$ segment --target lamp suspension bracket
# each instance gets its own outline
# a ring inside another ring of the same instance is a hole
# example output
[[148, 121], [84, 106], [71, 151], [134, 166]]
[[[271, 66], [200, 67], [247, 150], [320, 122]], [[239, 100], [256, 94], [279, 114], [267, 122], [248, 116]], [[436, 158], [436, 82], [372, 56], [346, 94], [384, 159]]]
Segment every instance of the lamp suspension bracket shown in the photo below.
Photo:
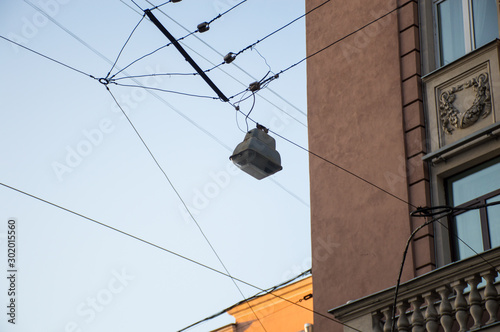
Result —
[[[225, 102], [228, 102], [229, 100], [223, 93], [211, 80], [207, 75], [197, 64], [178, 42], [159, 21], [149, 9], [144, 10], [144, 12], [153, 23], [169, 40], [177, 49], [184, 57], [186, 61], [190, 63], [190, 64], [196, 71], [214, 91], [219, 97], [219, 98]], [[206, 27], [201, 27], [206, 29], [207, 32], [208, 28], [208, 23]], [[197, 29], [200, 29], [199, 25]]]

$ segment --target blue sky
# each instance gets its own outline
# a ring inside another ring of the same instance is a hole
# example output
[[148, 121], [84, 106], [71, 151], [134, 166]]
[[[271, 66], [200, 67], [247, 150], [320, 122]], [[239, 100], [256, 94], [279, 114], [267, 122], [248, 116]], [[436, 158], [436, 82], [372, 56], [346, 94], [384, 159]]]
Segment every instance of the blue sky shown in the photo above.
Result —
[[[225, 271], [176, 193], [182, 198], [231, 275], [261, 289], [273, 286], [310, 268], [310, 237], [308, 153], [275, 136], [284, 170], [260, 182], [234, 168], [228, 158], [236, 145], [244, 139], [245, 119], [231, 105], [212, 98], [201, 98], [109, 84], [109, 88], [160, 165], [161, 171], [102, 83], [80, 72], [99, 78], [106, 76], [134, 27], [141, 21], [142, 12], [130, 1], [32, 0], [32, 4], [43, 10], [50, 18], [44, 16], [26, 1], [0, 3], [0, 34], [82, 72], [75, 71], [0, 39], [2, 107], [0, 113], [0, 182], [105, 224], [220, 271]], [[18, 234], [17, 324], [13, 327], [5, 317], [0, 321], [1, 331], [175, 331], [242, 300], [242, 296], [228, 277], [1, 185], [0, 190], [0, 266], [7, 271], [6, 233], [8, 219], [16, 218]], [[236, 53], [303, 14], [304, 1], [248, 0], [211, 24], [208, 32], [187, 37], [181, 43], [204, 70], [222, 62], [222, 56], [230, 52]], [[227, 96], [233, 96], [269, 73], [279, 72], [305, 57], [304, 18], [240, 54], [235, 62], [210, 71], [208, 75]], [[250, 117], [303, 147], [307, 147], [305, 62], [284, 73], [258, 94]], [[181, 37], [240, 2], [233, 0], [188, 0], [166, 4], [153, 12], [174, 36]], [[194, 71], [173, 47], [167, 47], [125, 69], [118, 77], [164, 73], [190, 73]], [[113, 73], [168, 42], [149, 20], [142, 20], [119, 57]], [[137, 78], [139, 84], [196, 95], [216, 96], [199, 76], [159, 75]], [[207, 331], [232, 321], [228, 316], [189, 331]], [[0, 301], [7, 303], [7, 280], [0, 281]], [[238, 283], [246, 298], [258, 292], [257, 288]], [[241, 111], [248, 114], [254, 101], [250, 98], [239, 103]], [[136, 1], [143, 9], [154, 7], [146, 1]], [[122, 84], [138, 84], [123, 78]]]

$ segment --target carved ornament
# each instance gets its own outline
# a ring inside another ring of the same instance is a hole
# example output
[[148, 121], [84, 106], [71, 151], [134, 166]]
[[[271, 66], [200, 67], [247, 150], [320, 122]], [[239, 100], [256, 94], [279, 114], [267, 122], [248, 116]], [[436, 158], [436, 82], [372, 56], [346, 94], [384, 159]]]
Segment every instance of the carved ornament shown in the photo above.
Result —
[[[477, 122], [480, 117], [485, 118], [491, 113], [491, 100], [490, 87], [487, 73], [482, 73], [465, 83], [455, 86], [448, 90], [441, 93], [439, 97], [439, 112], [442, 128], [445, 133], [451, 135], [455, 129], [463, 129], [471, 126]], [[456, 99], [456, 93], [460, 91], [466, 91], [466, 89], [471, 89], [475, 96], [471, 107], [465, 110], [459, 110], [455, 107], [454, 102]]]

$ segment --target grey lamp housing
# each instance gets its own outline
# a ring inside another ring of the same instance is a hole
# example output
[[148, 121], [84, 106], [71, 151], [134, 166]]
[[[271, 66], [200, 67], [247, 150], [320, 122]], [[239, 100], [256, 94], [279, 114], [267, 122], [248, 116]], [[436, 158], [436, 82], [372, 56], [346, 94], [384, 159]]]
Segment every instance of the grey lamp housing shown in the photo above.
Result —
[[272, 137], [267, 134], [267, 128], [258, 125], [257, 128], [248, 131], [245, 136], [244, 141], [237, 145], [230, 160], [243, 171], [260, 180], [281, 170], [282, 170], [280, 154], [276, 150], [276, 142]]

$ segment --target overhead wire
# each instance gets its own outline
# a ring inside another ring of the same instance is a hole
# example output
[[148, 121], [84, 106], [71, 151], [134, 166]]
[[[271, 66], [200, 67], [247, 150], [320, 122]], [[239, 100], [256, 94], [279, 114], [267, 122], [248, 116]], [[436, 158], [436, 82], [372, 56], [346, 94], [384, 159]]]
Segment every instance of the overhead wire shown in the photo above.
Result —
[[317, 158], [322, 160], [327, 163], [360, 180], [379, 190], [392, 197], [412, 207], [416, 208], [416, 206], [394, 194], [374, 183], [347, 169], [347, 168], [343, 167], [336, 163], [302, 146], [283, 136], [276, 132], [269, 130], [271, 132], [275, 135], [295, 146], [301, 149]]
[[[154, 157], [149, 149], [140, 135], [136, 129], [133, 125], [128, 117], [121, 107], [120, 108], [129, 121], [132, 126], [136, 132], [139, 136], [141, 140], [146, 146], [146, 147], [157, 164], [159, 165], [157, 161]], [[109, 88], [106, 83], [105, 85], [107, 89], [110, 93], [117, 104], [119, 105], [116, 99], [113, 95], [109, 89]], [[238, 280], [232, 278], [228, 272], [227, 274], [233, 281], [238, 289], [239, 289], [235, 281]], [[116, 64], [119, 57], [119, 55], [113, 64], [112, 68], [114, 68]], [[133, 236], [130, 234], [127, 235], [131, 236], [136, 238], [138, 237]], [[92, 78], [96, 78], [90, 75], [88, 76], [91, 76]], [[262, 324], [262, 326], [264, 329], [265, 331], [265, 328]], [[127, 38], [127, 43], [130, 38], [130, 36], [128, 40]], [[330, 319], [332, 318], [325, 316], [326, 317]], [[256, 314], [256, 316], [258, 320], [258, 316]], [[10, 187], [8, 188], [15, 189], [11, 187]], [[224, 266], [222, 262], [220, 263]], [[27, 193], [22, 192], [25, 194], [27, 194]], [[33, 195], [29, 195], [29, 194], [27, 195], [31, 196]], [[252, 311], [254, 310], [250, 307], [252, 310]], [[137, 24], [136, 28], [138, 26]], [[52, 205], [56, 206], [53, 204], [52, 204]], [[121, 55], [121, 50], [120, 53]], [[226, 271], [227, 273], [227, 268]], [[5, 184], [4, 186], [6, 186]], [[240, 281], [239, 279], [238, 281]], [[122, 49], [123, 51], [123, 48]], [[111, 70], [110, 71], [111, 73]], [[161, 167], [160, 168], [161, 170]], [[241, 290], [240, 291], [241, 293]]]
[[328, 45], [317, 51], [307, 56], [299, 61], [284, 69], [277, 73], [280, 75], [285, 72], [295, 67], [301, 63], [318, 54], [324, 51], [338, 43], [359, 32], [374, 23], [384, 18], [389, 15], [405, 6], [409, 3], [415, 0], [408, 0], [408, 1], [398, 6], [394, 9], [373, 20], [359, 28], [336, 40]]
[[5, 40], [13, 44], [31, 52], [49, 60], [65, 67], [79, 73], [91, 78], [95, 79], [95, 77], [94, 76], [76, 68], [62, 62], [32, 49], [27, 47], [8, 38], [1, 35], [0, 34], [0, 38]]
[[[194, 218], [184, 202], [177, 192], [174, 187], [173, 187], [187, 210], [192, 217], [195, 222], [205, 238], [229, 276], [230, 274], [213, 247], [206, 237], [201, 228], [197, 222]], [[86, 46], [100, 56], [109, 62], [111, 62], [108, 59], [96, 50], [92, 48], [82, 40], [51, 18], [51, 20], [77, 40]], [[159, 167], [158, 161], [154, 157], [149, 149], [136, 129], [128, 117], [120, 106], [115, 98], [112, 94], [107, 85], [109, 82], [105, 85], [107, 89], [113, 97], [113, 98], [120, 108], [144, 144]], [[242, 296], [245, 297], [234, 279], [230, 278]], [[297, 196], [286, 189], [281, 184], [277, 183], [278, 186], [287, 191], [291, 194], [297, 198]], [[255, 315], [261, 324], [261, 325], [265, 332], [266, 330], [264, 326], [257, 315]], [[36, 9], [42, 12], [45, 16], [49, 17], [47, 14], [35, 6], [35, 10]], [[162, 100], [168, 105], [168, 103], [161, 98], [156, 97]], [[113, 63], [113, 68], [116, 64], [117, 60]], [[255, 313], [251, 306], [249, 306], [251, 310]], [[96, 77], [90, 76], [94, 79]], [[198, 128], [202, 129], [201, 127], [197, 126]], [[99, 82], [103, 83], [100, 79]], [[170, 104], [169, 106], [174, 109]], [[163, 171], [161, 167], [159, 168]], [[152, 95], [156, 96], [155, 94]]]
[[[338, 168], [363, 181], [369, 184], [391, 196], [399, 200], [412, 207], [416, 208], [417, 207], [382, 188], [350, 171], [331, 161], [307, 149], [277, 133], [270, 130], [275, 135], [309, 153]], [[361, 30], [394, 12], [413, 0], [409, 0], [409, 1], [399, 6], [376, 19], [373, 20], [362, 27], [354, 31], [330, 44], [326, 47], [301, 60], [302, 61], [323, 51], [342, 40], [351, 35]], [[0, 38], [4, 39], [28, 50], [36, 54], [46, 58], [85, 75], [95, 79], [95, 77], [49, 57], [33, 50], [0, 35]], [[290, 66], [286, 69], [281, 71], [281, 73], [291, 68]], [[29, 1], [23, 0], [27, 3], [33, 6]], [[252, 121], [256, 123], [256, 121], [248, 117]], [[329, 1], [329, 0], [322, 4], [322, 5]], [[80, 41], [82, 39], [76, 38]], [[37, 6], [36, 9], [40, 10]], [[317, 9], [317, 7], [313, 9]], [[247, 114], [241, 113], [245, 115]]]
[[[286, 68], [278, 72], [275, 76], [278, 76], [297, 66], [303, 62], [316, 55], [322, 52], [351, 36], [382, 19], [405, 6], [409, 3], [415, 0], [408, 0], [408, 1], [398, 6], [394, 9], [373, 20], [359, 28], [344, 36], [336, 40], [328, 45], [313, 53], [305, 57]], [[239, 94], [235, 94], [237, 95], [229, 97], [229, 99], [233, 98]], [[314, 7], [310, 12], [318, 8], [319, 7]], [[244, 49], [244, 50], [248, 49], [251, 45]], [[321, 7], [324, 3], [320, 5]], [[325, 1], [327, 2], [331, 0]]]
[[[211, 242], [208, 238], [200, 225], [196, 219], [180, 194], [169, 177], [164, 170], [145, 141], [140, 133], [124, 110], [119, 103], [107, 85], [105, 87], [110, 94], [112, 98], [123, 114], [148, 152], [149, 154], [168, 182], [170, 186], [188, 213], [190, 217], [194, 222], [205, 240], [209, 246], [226, 273], [231, 279], [233, 283], [243, 298], [245, 297], [241, 289], [233, 278], [220, 256]], [[249, 306], [265, 332], [268, 332], [259, 318], [256, 314], [253, 308], [249, 305]]]
[[[297, 62], [294, 64], [279, 72], [278, 75], [287, 71], [310, 58], [324, 51], [330, 47], [359, 31], [385, 17], [395, 11], [406, 5], [406, 3], [397, 7], [393, 10], [378, 18], [368, 23], [362, 27], [337, 40], [327, 46]], [[276, 133], [273, 133], [285, 140], [295, 145], [313, 155], [339, 168], [344, 171], [369, 184], [391, 196], [405, 203], [410, 206], [415, 206], [405, 200], [404, 200], [384, 189], [336, 164], [291, 141]], [[423, 224], [413, 231], [407, 243], [404, 254], [405, 257], [411, 240], [416, 233], [425, 226], [440, 219], [440, 218], [434, 219]], [[395, 302], [397, 298], [397, 293], [404, 264], [405, 258], [403, 260], [396, 288]], [[253, 108], [253, 104], [250, 112], [246, 115], [245, 120], [246, 123]], [[456, 235], [459, 240], [463, 242], [472, 250], [477, 254], [471, 247]], [[394, 319], [396, 303], [394, 303], [393, 310], [393, 317]], [[394, 329], [395, 320], [391, 323], [393, 324], [392, 329]], [[255, 104], [255, 94], [253, 92], [254, 99]], [[243, 51], [239, 51], [238, 55]], [[264, 39], [270, 36], [269, 34]], [[248, 129], [248, 122], [247, 124], [247, 131]]]
[[[182, 112], [153, 91], [148, 89], [148, 92], [159, 101], [175, 112], [179, 116], [216, 142], [227, 150], [232, 151], [230, 147], [210, 132], [191, 119]], [[108, 58], [96, 49], [76, 35], [49, 15], [43, 10], [27, 0], [22, 0], [26, 3], [42, 14], [53, 23], [69, 35], [98, 56], [106, 62], [112, 65], [113, 61]], [[53, 61], [90, 77], [90, 78], [98, 80], [98, 78], [58, 61], [10, 40], [4, 37], [2, 38], [38, 55]], [[308, 206], [308, 204], [295, 194], [277, 182], [272, 181], [290, 195], [306, 206]], [[119, 1], [138, 14], [141, 14], [138, 12], [122, 0]], [[132, 78], [135, 83], [139, 85], [142, 83]]]
[[[273, 75], [267, 79], [263, 79], [263, 80], [258, 82], [260, 86], [259, 86], [258, 90], [254, 91], [255, 92], [266, 89], [270, 82], [278, 78], [280, 76], [276, 75]], [[228, 98], [229, 101], [233, 99], [242, 94], [244, 95], [247, 92], [251, 91], [251, 87], [247, 87], [246, 89], [239, 92], [229, 97]], [[246, 96], [248, 97], [242, 98], [236, 103], [240, 103], [252, 97], [250, 96]], [[235, 105], [230, 103], [230, 104], [234, 106]]]
[[170, 93], [175, 94], [192, 97], [199, 98], [203, 98], [207, 99], [218, 100], [219, 98], [217, 97], [204, 95], [200, 95], [183, 92], [164, 89], [154, 87], [150, 87], [142, 85], [125, 84], [113, 82], [109, 82], [118, 86], [126, 87], [139, 88], [147, 90], [154, 90], [156, 91]]
[[[229, 146], [219, 139], [214, 135], [202, 127], [187, 116], [182, 112], [153, 91], [151, 90], [147, 90], [152, 96], [175, 112], [178, 115], [216, 142], [228, 150], [231, 150]], [[106, 62], [112, 65], [113, 61], [108, 58], [89, 44], [83, 40], [53, 18], [40, 8], [34, 5], [30, 2], [26, 0], [22, 0], [30, 5], [36, 10], [42, 14], [77, 41], [90, 50]], [[137, 13], [141, 14], [138, 12], [122, 0], [119, 1]], [[303, 203], [305, 203], [297, 198], [299, 197], [288, 191], [287, 192]], [[135, 79], [131, 79], [137, 84], [140, 85], [141, 83]], [[97, 78], [91, 75], [85, 74], [96, 80]], [[42, 54], [38, 54], [44, 57], [47, 57]], [[25, 47], [25, 48], [31, 51], [31, 50]], [[79, 71], [84, 74], [86, 73]], [[62, 64], [66, 66], [68, 65]]]
[[[289, 300], [279, 295], [275, 294], [271, 291], [267, 291], [260, 287], [254, 285], [239, 278], [233, 276], [190, 258], [156, 244], [107, 224], [99, 221], [96, 219], [88, 217], [82, 214], [42, 198], [1, 182], [0, 185], [8, 189], [29, 197], [56, 208], [69, 213], [103, 227], [131, 238], [177, 257], [209, 270], [218, 274], [224, 276], [265, 293], [290, 303], [294, 303]], [[317, 314], [327, 319], [338, 323], [344, 326], [351, 328], [356, 331], [363, 332], [332, 317], [327, 316], [321, 313], [300, 305], [301, 304], [294, 304], [304, 309]]]
[[[230, 277], [226, 273], [221, 271], [202, 263], [183, 255], [177, 253], [173, 251], [151, 242], [107, 224], [86, 216], [81, 213], [79, 213], [52, 202], [9, 185], [0, 182], [0, 186], [4, 187], [54, 207], [67, 212], [74, 215], [121, 234], [153, 247], [161, 250], [171, 254], [177, 257], [214, 272], [223, 276]], [[236, 280], [241, 283], [256, 289], [261, 290], [262, 289], [236, 277], [232, 277]]]
[[[390, 193], [368, 181], [345, 169], [326, 159], [287, 139], [277, 133], [273, 132], [274, 134], [291, 143], [306, 151], [343, 170], [360, 179], [374, 186], [392, 196], [402, 201], [411, 206], [413, 205]], [[28, 50], [71, 69], [81, 73], [92, 78], [96, 78], [95, 77], [56, 60], [28, 48], [7, 38], [0, 36], [0, 38], [4, 39]], [[341, 40], [347, 38], [345, 37], [338, 40], [317, 52], [310, 55], [299, 62], [295, 64], [280, 72], [281, 73], [293, 67], [299, 63], [306, 60], [311, 57], [325, 50]], [[395, 9], [365, 25], [364, 27], [357, 30], [349, 35], [351, 35], [356, 32], [386, 16], [405, 5], [405, 3]]]
[[[444, 206], [440, 206], [428, 208], [419, 208], [410, 215], [415, 216], [430, 216], [441, 215], [428, 221], [427, 221], [415, 229], [407, 240], [404, 251], [396, 285], [394, 299], [392, 307], [392, 318], [391, 331], [395, 331], [396, 317], [396, 308], [398, 293], [406, 256], [412, 239], [421, 229], [437, 221], [437, 222], [450, 231], [448, 227], [439, 220], [458, 211], [465, 211], [500, 204], [500, 202], [488, 203], [490, 204], [476, 205], [472, 207], [453, 208]], [[310, 58], [326, 50], [332, 46], [360, 31], [370, 25], [380, 20], [410, 3], [411, 0], [375, 19], [356, 30], [331, 43], [325, 47], [309, 55], [301, 60], [281, 71], [277, 74], [279, 75], [287, 71]], [[330, 164], [371, 185], [385, 193], [401, 201], [411, 207], [415, 207], [414, 205], [367, 180], [313, 152], [297, 144], [277, 133], [272, 132], [277, 136], [300, 148]], [[477, 256], [482, 258], [485, 262], [489, 264], [499, 273], [500, 270], [475, 250], [454, 232], [449, 232], [473, 252]], [[426, 212], [426, 211], [438, 209], [438, 211]], [[450, 211], [442, 215], [446, 210]]]
[[[182, 112], [169, 103], [161, 97], [152, 91], [147, 91], [150, 93], [158, 100], [163, 103], [175, 112], [184, 119], [193, 125], [226, 149], [231, 152], [234, 150], [211, 133], [199, 125], [188, 117]], [[270, 179], [273, 183], [279, 187], [305, 206], [309, 208], [309, 204], [296, 194], [291, 191], [283, 185], [274, 179]], [[259, 95], [263, 99], [281, 111], [297, 121], [307, 128], [307, 126], [294, 117], [283, 110], [278, 106], [274, 104], [267, 99]], [[174, 20], [160, 9], [158, 10], [172, 21], [180, 26], [187, 31], [187, 29]], [[192, 51], [209, 62], [211, 62], [195, 50], [186, 45], [183, 45]], [[244, 84], [233, 76], [223, 70], [224, 69], [218, 68], [223, 72], [241, 84], [244, 85]], [[123, 0], [119, 0], [119, 1], [138, 14], [141, 15], [141, 13], [136, 11], [136, 10], [126, 4]], [[150, 1], [146, 0], [149, 4], [155, 6]], [[211, 46], [205, 43], [209, 47], [211, 48]], [[278, 96], [284, 100], [279, 94]], [[203, 40], [199, 39], [201, 41], [204, 43]], [[241, 92], [244, 93], [245, 91]]]
[[307, 276], [312, 274], [312, 269], [308, 269], [294, 277], [279, 284], [266, 289], [262, 293], [262, 291], [254, 295], [236, 303], [214, 314], [196, 322], [188, 326], [177, 331], [178, 332], [183, 332], [188, 330], [200, 324], [213, 319], [246, 302], [247, 301], [251, 301], [259, 297], [274, 291], [283, 287], [297, 280], [298, 279], [303, 278]]
[[[57, 21], [51, 16], [49, 15], [43, 10], [39, 7], [35, 5], [31, 2], [27, 0], [22, 0], [43, 15], [54, 24], [80, 43], [97, 55], [106, 62], [112, 65], [114, 61], [112, 61], [89, 44], [87, 43], [78, 36], [69, 30], [64, 26]], [[131, 7], [128, 7], [133, 10], [135, 10]], [[90, 76], [94, 79], [96, 77]]]
[[[161, 167], [154, 156], [151, 152], [151, 151], [147, 146], [147, 145], [144, 141], [135, 127], [126, 114], [123, 110], [118, 103], [118, 102], [114, 96], [111, 92], [108, 86], [108, 84], [105, 84], [106, 87], [109, 92], [124, 114], [127, 118], [127, 119], [130, 123], [147, 149], [157, 164], [160, 168], [161, 170]], [[120, 53], [115, 61], [112, 66], [112, 68], [110, 71], [114, 68], [123, 49], [122, 47], [122, 49], [120, 52]], [[227, 273], [229, 277], [231, 277], [231, 278], [235, 284], [238, 287], [236, 283], [235, 283], [235, 279], [232, 279], [232, 278], [229, 273]], [[133, 33], [133, 31], [126, 42], [127, 43]], [[138, 24], [139, 26], [140, 21], [136, 26], [137, 29]], [[220, 263], [224, 266], [222, 262]], [[164, 172], [165, 176], [167, 175]], [[10, 187], [8, 188], [12, 188], [12, 189], [14, 188]], [[27, 195], [31, 196], [33, 195], [29, 195], [29, 194]], [[53, 204], [52, 204], [52, 205], [56, 206]], [[328, 318], [332, 319], [329, 317], [328, 317]], [[257, 315], [256, 317], [258, 318]], [[94, 76], [93, 78], [95, 78]], [[26, 194], [28, 193], [24, 193]], [[46, 200], [45, 202], [47, 202]], [[227, 272], [227, 268], [226, 271]], [[264, 327], [263, 325], [262, 327]], [[134, 30], [135, 32], [135, 29]], [[108, 75], [109, 77], [109, 74]], [[168, 177], [167, 178], [168, 180]], [[175, 188], [174, 189], [175, 191]]]
[[[291, 140], [283, 136], [276, 132], [269, 130], [269, 131], [277, 136], [293, 145], [318, 158], [332, 165], [358, 179], [368, 184], [394, 198], [414, 208], [418, 208], [416, 206], [383, 188], [368, 180], [331, 161]], [[409, 0], [403, 4], [398, 6], [394, 9], [373, 20], [352, 32], [328, 45], [320, 50], [306, 57], [295, 64], [285, 69], [280, 71], [277, 75], [281, 74], [292, 68], [311, 57], [320, 53], [339, 42], [356, 33], [403, 7], [414, 0]], [[322, 6], [331, 0], [328, 0], [316, 7], [306, 13], [306, 14]], [[257, 124], [257, 121], [247, 117], [256, 124]], [[245, 115], [241, 110], [236, 110], [238, 111]], [[240, 93], [240, 94], [245, 92], [246, 90]]]
[[[196, 76], [200, 74], [196, 72], [182, 73], [178, 73], [175, 72], [171, 73], [155, 73], [139, 75], [124, 76], [117, 78], [112, 78], [109, 82], [114, 83], [117, 81], [126, 79], [137, 78], [151, 77], [160, 76]], [[224, 64], [224, 62], [221, 63], [212, 67], [208, 69], [204, 70], [205, 74], [215, 69]]]
[[[147, 57], [152, 55], [157, 52], [163, 49], [172, 45], [173, 43], [170, 42], [158, 48], [153, 51], [142, 56], [133, 61], [122, 69], [116, 73], [112, 76], [109, 78], [113, 81], [114, 77], [134, 64]], [[192, 32], [178, 39], [176, 39], [177, 42], [181, 41], [194, 33], [195, 32]]]
[[[270, 33], [261, 39], [260, 39], [248, 46], [236, 53], [235, 52], [235, 56], [240, 54], [247, 50], [255, 47], [259, 43], [292, 24], [298, 20], [302, 18], [316, 10], [320, 8], [327, 3], [332, 0], [326, 0], [326, 1], [315, 7], [304, 14], [293, 20], [285, 25], [274, 31]], [[244, 0], [218, 16], [208, 23], [213, 22], [213, 21], [238, 6], [247, 0]], [[280, 72], [281, 73], [286, 71], [297, 65], [304, 60], [301, 60], [300, 62]], [[236, 94], [228, 99], [234, 98], [240, 94], [249, 90], [247, 89], [244, 91]], [[256, 50], [259, 55], [265, 60], [267, 66], [269, 67], [267, 60], [263, 57], [261, 53]], [[278, 78], [278, 74], [271, 78], [267, 83], [274, 79]], [[149, 0], [148, 3], [153, 4]]]
[[[307, 129], [307, 125], [274, 103], [262, 95], [257, 95], [262, 99], [303, 126]], [[272, 89], [268, 89], [269, 92], [273, 94], [288, 105], [303, 115], [307, 117], [307, 114], [295, 105], [284, 98], [273, 90]], [[204, 40], [195, 35], [194, 34], [194, 38], [195, 38], [210, 49], [221, 57], [224, 57], [224, 55], [218, 51]], [[163, 15], [173, 22], [186, 31], [190, 31], [189, 30], [162, 10], [159, 10]], [[243, 68], [239, 66], [233, 61], [231, 64], [251, 78], [255, 80], [257, 79]], [[246, 84], [229, 73], [221, 68], [219, 68], [222, 72], [237, 82], [246, 87]], [[209, 60], [202, 54], [191, 48], [187, 45], [183, 45], [202, 58], [213, 65], [215, 64]], [[154, 5], [150, 0], [146, 0], [150, 5]], [[136, 11], [128, 5], [128, 7], [140, 15], [140, 13]], [[125, 4], [122, 0], [118, 0]]]
[[272, 71], [272, 69], [267, 60], [258, 50], [255, 46], [254, 48], [252, 49], [256, 51], [256, 52], [264, 61], [269, 70], [269, 73], [273, 73], [274, 74]]
[[153, 10], [154, 10], [163, 6], [167, 4], [172, 2], [172, 0], [169, 0], [165, 2], [150, 9]]
[[[263, 41], [278, 32], [284, 29], [295, 22], [309, 14], [320, 8], [327, 3], [332, 0], [327, 0], [322, 3], [303, 14], [285, 25], [274, 31], [270, 33], [264, 37], [249, 45], [236, 53], [232, 53], [235, 58], [242, 53], [249, 49], [255, 49], [259, 56], [263, 58], [267, 66], [270, 67], [266, 59], [262, 55], [255, 47], [259, 43]], [[268, 85], [272, 79], [273, 80], [279, 77], [279, 74], [284, 72], [294, 67], [304, 60], [303, 60], [298, 63], [288, 68], [273, 76], [267, 83]], [[235, 98], [237, 96], [249, 90], [248, 87], [247, 89], [228, 98], [229, 99]]]
[[469, 211], [475, 209], [498, 205], [500, 204], [500, 201], [496, 202], [481, 204], [474, 204], [469, 206], [461, 207], [454, 207], [445, 205], [430, 207], [419, 207], [414, 211], [409, 214], [414, 217], [433, 217], [437, 215], [452, 213]]
[[264, 37], [251, 44], [239, 51], [239, 52], [235, 53], [235, 57], [239, 55], [247, 50], [252, 48], [261, 42], [265, 40], [278, 32], [282, 30], [311, 13], [325, 5], [327, 3], [331, 1], [332, 0], [327, 0], [315, 7], [283, 26], [270, 33]]
[[500, 204], [500, 200], [496, 202], [481, 204], [477, 204], [467, 207], [453, 207], [447, 206], [425, 207], [420, 207], [410, 213], [411, 216], [418, 217], [434, 217], [431, 219], [426, 221], [412, 232], [406, 243], [395, 288], [392, 309], [392, 313], [391, 332], [395, 331], [396, 319], [396, 308], [399, 290], [404, 266], [411, 241], [418, 232], [425, 227], [436, 222], [448, 230], [451, 235], [456, 238], [472, 251], [477, 256], [481, 258], [485, 263], [489, 264], [492, 268], [498, 272], [500, 272], [499, 268], [495, 266], [474, 249], [454, 232], [450, 231], [449, 227], [440, 221], [440, 219], [449, 217], [458, 212], [470, 211]]
[[[126, 113], [120, 105], [117, 100], [112, 93], [107, 84], [106, 83], [106, 88], [113, 98], [115, 102], [118, 106], [127, 119], [130, 124], [153, 159], [158, 167], [162, 172], [170, 185], [187, 211], [191, 218], [195, 223], [204, 238], [217, 258], [219, 262], [230, 277], [232, 282], [239, 292], [244, 299], [245, 297], [241, 289], [236, 282], [232, 277], [229, 271], [219, 255], [204, 232], [200, 225], [179, 193], [176, 189], [172, 182], [169, 178], [166, 173], [156, 159], [146, 143]], [[248, 304], [249, 308], [253, 313], [264, 331], [267, 332], [265, 327], [259, 318], [250, 304]], [[161, 89], [153, 89], [153, 90], [162, 91], [166, 91]], [[141, 20], [146, 16], [146, 11]], [[122, 49], [122, 51], [128, 41], [125, 44]], [[109, 74], [105, 77], [108, 78]], [[201, 72], [198, 73], [202, 74]]]
[[248, 120], [248, 118], [253, 110], [255, 105], [255, 93], [252, 93], [253, 98], [253, 102], [251, 108], [247, 114], [246, 113], [245, 120], [246, 125], [247, 129], [247, 133], [249, 131]]
[[[144, 14], [134, 28], [128, 37], [126, 41], [122, 47], [118, 55], [111, 68], [106, 76], [106, 79], [109, 79], [111, 73], [120, 57], [124, 49], [128, 43], [134, 33], [140, 24], [144, 19], [144, 18], [146, 15]], [[133, 0], [132, 1], [133, 3]]]
[[[123, 69], [113, 75], [113, 76], [109, 78], [112, 79], [122, 71], [128, 68], [139, 61], [155, 53], [160, 50], [172, 45], [172, 43], [168, 43], [147, 54], [140, 57], [124, 67]], [[229, 12], [243, 3], [247, 1], [248, 0], [244, 0], [222, 13], [218, 15], [207, 23], [209, 25]], [[198, 32], [201, 32], [199, 28], [195, 30], [180, 38], [176, 39], [177, 43], [192, 35]], [[169, 1], [154, 7], [149, 10], [153, 10], [158, 8], [172, 1]], [[144, 13], [143, 18], [146, 16], [145, 11], [141, 9]], [[122, 49], [122, 51], [126, 44], [126, 42]]]
[[[415, 206], [403, 199], [402, 199], [386, 190], [354, 173], [339, 165], [321, 156], [298, 144], [271, 130], [270, 131], [275, 135], [305, 151], [314, 156], [321, 159], [326, 162], [361, 180], [372, 186], [401, 201], [412, 207], [417, 208]], [[363, 26], [365, 27], [375, 22], [391, 13], [405, 5], [401, 5], [387, 13]], [[346, 38], [341, 38], [327, 47], [329, 47], [335, 43]], [[348, 35], [351, 35], [361, 29], [359, 29], [353, 32]], [[256, 123], [258, 123], [249, 117], [247, 118]], [[45, 57], [47, 57], [43, 55], [36, 52], [34, 52]], [[87, 75], [94, 78], [93, 76], [86, 74]], [[322, 5], [329, 1], [329, 0], [322, 4]], [[318, 54], [317, 52], [312, 55]], [[319, 6], [315, 8], [316, 10]], [[0, 36], [5, 39], [5, 37]], [[321, 49], [325, 50], [326, 48]], [[243, 114], [246, 116], [246, 114], [242, 113]]]
[[214, 18], [207, 23], [210, 24], [214, 22], [215, 20], [219, 19], [226, 14], [242, 4], [248, 0], [243, 0], [241, 1], [232, 7], [222, 13], [219, 14]]
[[142, 8], [133, 0], [130, 1], [140, 9], [142, 10]]

